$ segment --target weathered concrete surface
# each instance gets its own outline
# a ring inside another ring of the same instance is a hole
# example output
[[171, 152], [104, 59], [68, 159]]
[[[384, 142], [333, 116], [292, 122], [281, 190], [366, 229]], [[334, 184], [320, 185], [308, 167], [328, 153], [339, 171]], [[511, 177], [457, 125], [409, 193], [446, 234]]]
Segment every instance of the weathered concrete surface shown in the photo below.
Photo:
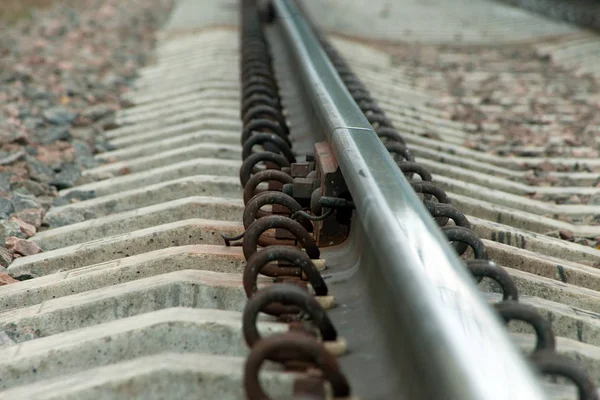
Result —
[[489, 258], [498, 264], [541, 276], [547, 278], [593, 290], [599, 290], [600, 286], [600, 269], [548, 256], [500, 243], [484, 240]]
[[578, 244], [520, 229], [507, 225], [471, 216], [467, 216], [473, 230], [480, 238], [509, 245], [515, 247], [548, 256], [595, 267], [600, 266], [600, 250], [591, 247]]
[[199, 120], [203, 121], [202, 128], [206, 129], [223, 130], [227, 131], [234, 130], [241, 127], [241, 122], [233, 119], [237, 116], [231, 110], [229, 113], [217, 112], [217, 110], [211, 110], [199, 116], [197, 112], [190, 111], [181, 113], [177, 113], [161, 119], [146, 121], [125, 126], [114, 130], [111, 135], [118, 135], [118, 137], [131, 136], [139, 135], [143, 136], [150, 131], [157, 130], [161, 128], [171, 127], [194, 120], [198, 120], [198, 117], [204, 117]]
[[[241, 155], [241, 147], [238, 145], [214, 144], [210, 143], [202, 143], [182, 148], [161, 152], [157, 154], [135, 158], [130, 160], [119, 161], [92, 169], [86, 170], [83, 175], [99, 179], [105, 179], [109, 177], [145, 171], [155, 168], [167, 166], [174, 163], [199, 158], [209, 158], [240, 159]], [[144, 137], [139, 140], [146, 142]]]
[[503, 223], [525, 230], [542, 233], [559, 230], [567, 230], [573, 232], [575, 235], [585, 237], [593, 237], [600, 236], [600, 226], [596, 225], [578, 225], [568, 222], [559, 220], [545, 216], [533, 214], [519, 209], [519, 204], [515, 204], [515, 208], [497, 204], [499, 203], [481, 200], [450, 192], [447, 192], [453, 204], [464, 213], [480, 218]]
[[[121, 110], [117, 117], [117, 120], [133, 120], [140, 115], [146, 115], [158, 112], [169, 112], [183, 104], [200, 101], [207, 102], [212, 105], [218, 105], [233, 104], [241, 99], [238, 91], [234, 90], [225, 91], [212, 89], [206, 89], [167, 99], [159, 102], [137, 105], [133, 108]], [[155, 72], [159, 75], [170, 69], [165, 68]], [[233, 106], [238, 107], [237, 104]], [[114, 135], [108, 137], [115, 137]]]
[[[580, 361], [595, 382], [600, 382], [600, 352], [598, 347], [583, 343], [576, 340], [558, 337], [556, 343], [556, 348], [559, 353]], [[525, 354], [530, 354], [535, 347], [535, 336], [521, 333], [512, 333], [511, 336]]]
[[[142, 400], [183, 399], [200, 397], [207, 399], [238, 400], [244, 398], [242, 386], [243, 358], [234, 357], [194, 354], [162, 353], [155, 356], [144, 357], [131, 361], [85, 371], [72, 375], [40, 382], [35, 385], [31, 385], [0, 392], [0, 399], [113, 400], [121, 400], [137, 399]], [[267, 391], [281, 400], [292, 400], [293, 381], [299, 375], [266, 370], [263, 383]]]
[[[37, 380], [75, 373], [87, 369], [116, 363], [165, 352], [181, 353], [201, 353], [207, 355], [217, 355], [242, 357], [247, 355], [248, 349], [242, 334], [241, 314], [233, 311], [206, 309], [172, 308], [121, 319], [95, 326], [74, 330], [68, 332], [18, 344], [4, 350], [4, 355], [0, 361], [0, 390], [31, 383]], [[289, 330], [287, 324], [271, 322], [259, 322], [260, 335], [268, 335]]]
[[131, 210], [177, 199], [193, 196], [208, 196], [230, 198], [241, 198], [242, 189], [238, 177], [233, 177], [209, 175], [196, 175], [173, 180], [92, 199], [52, 208], [46, 215], [44, 219], [49, 220], [51, 216], [67, 212], [81, 214], [84, 219], [90, 219]]
[[241, 222], [236, 222], [194, 219], [189, 219], [143, 229], [128, 233], [111, 236], [41, 253], [35, 255], [18, 259], [8, 267], [9, 274], [39, 276], [61, 271], [69, 270], [88, 265], [117, 259], [164, 248], [197, 244], [223, 244], [222, 234], [234, 236], [243, 232], [243, 226]]
[[[46, 301], [41, 304], [0, 313], [0, 331], [5, 331], [12, 340], [18, 343], [32, 339], [31, 332], [35, 332], [35, 337], [44, 337], [76, 329], [172, 307], [207, 308], [242, 312], [247, 299], [241, 283], [241, 274], [227, 274], [207, 271], [189, 270], [182, 270], [72, 295]], [[260, 280], [263, 284], [269, 280]]]
[[[532, 306], [546, 318], [552, 322], [552, 327], [553, 331], [556, 336], [568, 338], [588, 344], [597, 346], [600, 345], [600, 314], [590, 311], [570, 306], [554, 301], [547, 300], [536, 297], [520, 296], [519, 302]], [[532, 327], [524, 323], [516, 322], [512, 322], [508, 325], [508, 329], [512, 332], [533, 334], [534, 332]], [[486, 297], [493, 303], [501, 300], [501, 295], [494, 293], [486, 293]]]
[[206, 174], [218, 176], [237, 176], [242, 162], [235, 160], [226, 160], [214, 158], [207, 158], [203, 157], [180, 162], [177, 162], [163, 167], [159, 167], [137, 173], [119, 176], [104, 180], [78, 186], [75, 188], [62, 190], [58, 193], [62, 196], [66, 196], [70, 193], [78, 191], [91, 191], [97, 197], [104, 196], [142, 187], [191, 176]]
[[[564, 283], [556, 279], [552, 279], [504, 266], [502, 266], [511, 276], [518, 289], [520, 295], [536, 297], [561, 303], [570, 306], [586, 310], [600, 314], [600, 292], [588, 289], [575, 285]], [[499, 291], [500, 289], [497, 285], [486, 279], [480, 283], [480, 288], [490, 291]]]
[[62, 297], [123, 283], [176, 271], [194, 269], [225, 273], [242, 273], [245, 265], [245, 260], [240, 247], [226, 247], [219, 245], [193, 245], [185, 246], [171, 247], [98, 264], [88, 265], [68, 271], [54, 273], [23, 281], [19, 283], [0, 287], [0, 305], [3, 310], [25, 307]]
[[194, 218], [227, 221], [241, 221], [244, 208], [243, 200], [214, 197], [192, 196], [120, 213], [110, 215], [83, 222], [52, 229], [38, 233], [33, 239], [45, 251], [52, 250], [80, 243], [161, 225]]
[[201, 143], [211, 143], [218, 144], [235, 145], [239, 143], [239, 132], [228, 132], [200, 131], [174, 136], [167, 139], [159, 140], [138, 145], [133, 145], [129, 147], [103, 154], [103, 159], [112, 160], [128, 160], [152, 155], [166, 151], [172, 150]]

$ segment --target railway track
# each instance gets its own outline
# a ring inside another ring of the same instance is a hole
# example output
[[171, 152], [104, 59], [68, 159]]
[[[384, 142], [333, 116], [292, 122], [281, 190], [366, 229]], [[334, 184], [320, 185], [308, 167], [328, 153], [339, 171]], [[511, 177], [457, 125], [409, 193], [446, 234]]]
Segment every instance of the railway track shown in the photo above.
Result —
[[[554, 74], [595, 73], [592, 61], [572, 57], [600, 43], [594, 34], [517, 12], [489, 13], [484, 1], [475, 9], [488, 21], [488, 38], [513, 40], [558, 65], [556, 70], [537, 71], [535, 62], [505, 59], [502, 51], [480, 50], [481, 68], [460, 69], [470, 50], [437, 49], [448, 64], [459, 67], [464, 95], [450, 95], [444, 73], [428, 65], [410, 65], [393, 45], [319, 33], [307, 16], [322, 24], [317, 2], [305, 3], [307, 14], [292, 1], [279, 0], [262, 9], [253, 2], [203, 2], [200, 14], [194, 1], [180, 1], [156, 48], [156, 64], [145, 69], [129, 99], [133, 106], [119, 113], [118, 128], [106, 133], [115, 149], [96, 157], [109, 163], [84, 171], [89, 183], [60, 192], [65, 204], [51, 208], [44, 218], [50, 228], [31, 237], [45, 252], [16, 259], [7, 270], [21, 282], [0, 287], [0, 399], [40, 399], [195, 398], [218, 399], [263, 398], [254, 378], [263, 359], [272, 359], [262, 367], [260, 381], [271, 398], [430, 398], [469, 399], [541, 398], [564, 399], [589, 398], [600, 380], [599, 262], [597, 213], [598, 170], [593, 117], [588, 117], [596, 95], [588, 75], [573, 80], [573, 93], [549, 95], [543, 91]], [[531, 101], [552, 105], [539, 119], [552, 124], [520, 124], [548, 136], [587, 117], [583, 141], [571, 144], [568, 131], [554, 146], [528, 142], [505, 149], [502, 115], [521, 116]], [[460, 23], [450, 24], [448, 31], [411, 33], [435, 43], [465, 29]], [[579, 379], [580, 393], [567, 379], [543, 380], [535, 374], [544, 369]], [[492, 75], [503, 89], [482, 94], [481, 87]], [[472, 46], [481, 44], [473, 27], [460, 37]], [[484, 278], [478, 286], [469, 273], [499, 279], [503, 288]], [[474, 111], [486, 111], [486, 119], [463, 117]], [[506, 319], [530, 320], [503, 325], [497, 311]], [[535, 29], [521, 29], [530, 18], [536, 21]], [[517, 86], [528, 89], [514, 96], [508, 89]], [[510, 30], [501, 21], [517, 20]], [[270, 169], [253, 169], [262, 162]]]

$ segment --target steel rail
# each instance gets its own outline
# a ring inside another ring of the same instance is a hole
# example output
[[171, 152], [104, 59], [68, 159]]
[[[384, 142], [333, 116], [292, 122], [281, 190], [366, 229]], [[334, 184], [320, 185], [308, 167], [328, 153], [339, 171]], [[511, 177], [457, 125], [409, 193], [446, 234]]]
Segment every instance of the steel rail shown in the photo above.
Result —
[[[491, 399], [546, 399], [539, 380], [511, 340], [505, 327], [489, 306], [462, 262], [451, 247], [349, 93], [321, 46], [315, 33], [293, 0], [273, 0], [277, 24], [292, 55], [306, 94], [334, 152], [352, 197], [368, 246], [373, 249], [376, 263], [359, 267], [375, 269], [385, 280], [385, 301], [377, 306], [385, 308], [388, 318], [385, 323], [396, 339], [385, 344], [398, 355], [396, 362], [400, 371], [416, 371], [404, 385], [411, 385], [411, 399]], [[399, 381], [407, 377], [398, 374]]]

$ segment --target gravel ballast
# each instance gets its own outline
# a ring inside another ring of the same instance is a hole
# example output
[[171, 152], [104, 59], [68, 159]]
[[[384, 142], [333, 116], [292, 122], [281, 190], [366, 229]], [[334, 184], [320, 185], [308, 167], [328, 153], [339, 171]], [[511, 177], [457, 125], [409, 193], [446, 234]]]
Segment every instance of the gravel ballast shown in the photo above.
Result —
[[[40, 252], [39, 246], [25, 240], [45, 228], [44, 214], [52, 205], [62, 205], [87, 198], [88, 194], [75, 192], [66, 198], [57, 197], [58, 191], [86, 182], [80, 171], [98, 164], [93, 154], [111, 149], [102, 134], [107, 130], [116, 128], [115, 112], [129, 105], [121, 98], [131, 87], [139, 68], [148, 63], [154, 45], [156, 29], [167, 19], [173, 0], [57, 0], [50, 8], [32, 12], [31, 17], [0, 29], [0, 157], [0, 275], [15, 258]], [[9, 279], [0, 279], [0, 285], [10, 283]]]

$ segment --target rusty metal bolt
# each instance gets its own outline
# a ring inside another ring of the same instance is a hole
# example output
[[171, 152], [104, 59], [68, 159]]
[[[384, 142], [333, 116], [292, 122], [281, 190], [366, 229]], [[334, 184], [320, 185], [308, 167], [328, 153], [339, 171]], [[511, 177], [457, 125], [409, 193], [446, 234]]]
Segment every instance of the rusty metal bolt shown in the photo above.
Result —
[[249, 179], [244, 188], [243, 195], [244, 204], [246, 204], [257, 194], [255, 193], [257, 186], [261, 183], [265, 182], [274, 181], [279, 182], [284, 184], [289, 183], [293, 183], [293, 178], [289, 175], [279, 170], [271, 169], [267, 170], [261, 171], [255, 174]]
[[259, 172], [256, 167], [258, 163], [263, 162], [266, 164], [266, 168], [269, 169], [269, 163], [278, 166], [280, 169], [284, 167], [289, 167], [290, 163], [286, 158], [279, 154], [271, 152], [260, 152], [251, 154], [242, 164], [239, 175], [242, 187], [245, 187], [252, 174]]
[[596, 387], [594, 383], [581, 365], [577, 362], [566, 356], [562, 355], [550, 350], [540, 350], [529, 357], [534, 365], [542, 374], [565, 377], [573, 382], [578, 387], [578, 396], [580, 400], [597, 400], [599, 399]]
[[[280, 126], [282, 130], [285, 135], [289, 135], [289, 130], [286, 123], [285, 119], [280, 110], [277, 109], [268, 105], [260, 104], [262, 105], [256, 105], [247, 110], [243, 117], [243, 121], [244, 125], [249, 124], [253, 119], [260, 118], [269, 118], [277, 122]], [[257, 79], [255, 76], [250, 79]], [[263, 78], [257, 78], [260, 79], [265, 79]]]
[[242, 133], [241, 140], [241, 145], [245, 144], [254, 133], [259, 133], [270, 132], [275, 134], [285, 141], [288, 146], [291, 146], [291, 143], [287, 135], [282, 127], [277, 122], [262, 118], [260, 119], [255, 119], [250, 122], [244, 126]]
[[248, 140], [244, 142], [242, 149], [242, 161], [247, 158], [253, 153], [252, 150], [255, 145], [262, 145], [266, 150], [268, 146], [270, 152], [276, 152], [283, 155], [290, 163], [295, 162], [295, 157], [290, 147], [285, 140], [273, 133], [261, 133], [253, 133]]
[[415, 161], [414, 156], [413, 156], [411, 151], [404, 145], [398, 142], [394, 142], [390, 143], [385, 143], [385, 146], [388, 151], [393, 155], [397, 154], [398, 155], [402, 157], [405, 161], [413, 162]]
[[306, 250], [306, 254], [311, 258], [318, 259], [320, 255], [320, 251], [317, 246], [315, 241], [308, 231], [299, 223], [292, 219], [284, 216], [274, 215], [270, 215], [256, 220], [249, 226], [245, 232], [243, 242], [243, 253], [246, 260], [256, 252], [259, 243], [259, 239], [266, 230], [277, 228], [284, 229], [292, 233], [302, 247]]
[[[262, 94], [254, 94], [246, 97], [241, 107], [240, 117], [242, 118], [246, 114], [248, 110], [257, 105], [261, 105], [263, 104], [268, 105], [278, 110], [281, 110], [281, 106], [278, 101], [278, 99]], [[256, 75], [264, 77], [269, 78], [271, 77], [270, 72], [261, 69], [257, 71], [253, 70], [251, 75]]]
[[494, 304], [494, 307], [506, 323], [512, 320], [518, 320], [531, 324], [535, 331], [537, 340], [534, 352], [542, 350], [555, 350], [555, 338], [550, 323], [533, 307], [513, 301], [505, 301]]
[[303, 209], [298, 202], [290, 196], [284, 193], [275, 191], [266, 191], [268, 192], [263, 192], [253, 197], [246, 205], [243, 215], [243, 220], [244, 228], [246, 229], [257, 219], [271, 214], [265, 211], [259, 210], [266, 205], [279, 205], [288, 208], [291, 214]]
[[[286, 269], [296, 269], [296, 275], [305, 275], [312, 287], [316, 295], [321, 296], [327, 295], [328, 289], [326, 284], [322, 277], [310, 258], [302, 251], [296, 248], [285, 246], [272, 246], [255, 253], [249, 259], [244, 269], [243, 276], [243, 284], [246, 295], [250, 299], [258, 290], [257, 277], [270, 262], [279, 261], [285, 261], [291, 264], [293, 267], [282, 267], [282, 275], [291, 276]], [[263, 312], [277, 316], [285, 312], [287, 310], [272, 304], [264, 307]]]
[[[415, 192], [423, 194], [423, 200], [431, 201], [434, 196], [438, 203], [450, 204], [451, 203], [449, 198], [445, 191], [439, 187], [435, 183], [428, 181], [410, 181], [411, 185], [415, 191]], [[438, 226], [442, 227], [446, 225], [448, 221], [448, 217], [439, 217], [435, 219]]]
[[433, 178], [430, 172], [424, 167], [420, 164], [414, 162], [406, 161], [400, 161], [396, 163], [398, 166], [405, 175], [410, 176], [409, 179], [412, 179], [412, 173], [415, 173], [421, 177], [421, 181], [432, 181]]
[[[471, 230], [471, 225], [465, 215], [449, 204], [439, 203], [434, 203], [434, 202], [425, 200], [424, 204], [439, 225], [438, 221], [444, 218], [448, 221], [448, 219], [452, 219], [456, 225]], [[459, 254], [463, 254], [468, 248], [468, 244], [463, 242], [457, 241], [453, 245]]]
[[277, 303], [286, 306], [292, 305], [297, 307], [297, 311], [293, 314], [303, 313], [302, 315], [308, 315], [311, 321], [319, 331], [322, 340], [327, 341], [332, 341], [337, 339], [337, 332], [328, 317], [325, 311], [317, 300], [304, 290], [295, 285], [282, 283], [270, 286], [262, 289], [253, 295], [248, 301], [243, 312], [243, 332], [245, 340], [249, 347], [253, 347], [261, 338], [256, 325], [258, 314], [266, 307], [272, 304]]
[[405, 140], [401, 136], [395, 129], [388, 127], [380, 127], [375, 130], [378, 136], [382, 142], [387, 143], [396, 142], [401, 144], [406, 145]]
[[505, 269], [488, 260], [468, 260], [466, 264], [470, 272], [476, 279], [479, 282], [485, 277], [492, 279], [498, 283], [501, 286], [503, 294], [503, 301], [510, 301], [508, 300], [518, 301], [518, 290], [514, 281]]
[[[487, 252], [483, 243], [476, 235], [474, 232], [467, 228], [459, 226], [446, 226], [441, 229], [446, 235], [447, 239], [451, 242], [455, 242], [454, 246], [458, 254], [462, 256], [469, 246], [473, 249], [474, 255], [476, 259], [482, 259], [487, 260], [488, 258]], [[463, 247], [465, 243], [468, 247]], [[461, 252], [462, 248], [466, 249]]]
[[264, 339], [257, 343], [252, 349], [246, 361], [244, 373], [244, 386], [248, 400], [270, 400], [270, 398], [266, 393], [261, 386], [258, 378], [260, 369], [265, 360], [272, 359], [283, 352], [292, 351], [300, 353], [308, 357], [322, 372], [324, 378], [330, 383], [334, 397], [346, 397], [350, 396], [351, 392], [349, 385], [345, 377], [342, 373], [334, 356], [329, 353], [321, 344], [312, 338], [293, 332], [289, 332], [284, 334], [274, 335]]

